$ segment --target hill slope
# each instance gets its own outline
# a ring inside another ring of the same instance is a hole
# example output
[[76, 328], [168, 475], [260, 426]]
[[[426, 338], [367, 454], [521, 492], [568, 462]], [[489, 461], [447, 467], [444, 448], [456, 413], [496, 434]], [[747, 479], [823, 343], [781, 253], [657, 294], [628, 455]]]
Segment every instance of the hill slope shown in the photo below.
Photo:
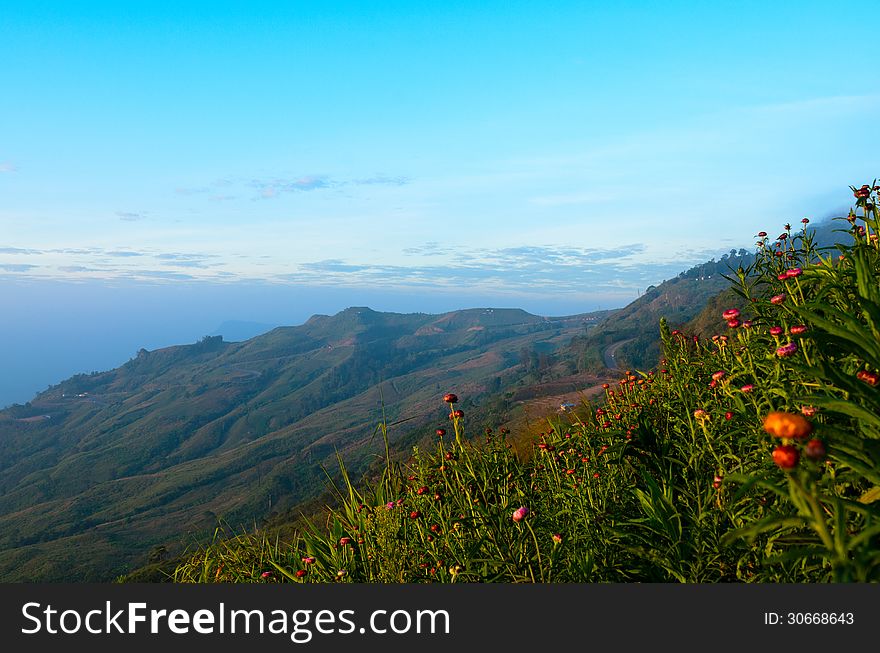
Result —
[[329, 463], [338, 448], [355, 468], [366, 466], [379, 443], [371, 438], [384, 408], [389, 422], [408, 420], [391, 437], [432, 432], [445, 416], [436, 401], [438, 391], [454, 390], [477, 400], [523, 374], [522, 351], [559, 349], [597, 320], [592, 315], [548, 319], [512, 309], [474, 309], [438, 315], [378, 313], [367, 308], [350, 308], [334, 316], [315, 316], [299, 327], [281, 327], [242, 343], [225, 343], [221, 337], [207, 337], [196, 344], [140, 353], [115, 371], [73, 377], [41, 394], [29, 404], [0, 411], [0, 578], [7, 580], [107, 580], [143, 559], [151, 547], [178, 541], [185, 530], [192, 534], [212, 531], [220, 517], [234, 524], [246, 523], [316, 495], [327, 483], [318, 463]]

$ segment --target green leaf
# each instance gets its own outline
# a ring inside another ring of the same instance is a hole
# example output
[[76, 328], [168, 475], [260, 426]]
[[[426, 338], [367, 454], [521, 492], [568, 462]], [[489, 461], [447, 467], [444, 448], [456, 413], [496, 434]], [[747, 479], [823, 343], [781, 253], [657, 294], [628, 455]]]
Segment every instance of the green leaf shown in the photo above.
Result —
[[880, 486], [875, 486], [864, 493], [863, 493], [859, 500], [860, 503], [867, 504], [872, 503], [880, 499]]

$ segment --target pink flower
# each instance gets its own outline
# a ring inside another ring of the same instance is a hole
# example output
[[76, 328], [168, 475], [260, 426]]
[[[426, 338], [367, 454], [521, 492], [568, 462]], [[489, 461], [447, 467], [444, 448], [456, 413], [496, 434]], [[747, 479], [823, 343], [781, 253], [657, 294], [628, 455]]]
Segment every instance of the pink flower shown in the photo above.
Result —
[[804, 325], [795, 325], [790, 328], [790, 332], [795, 335], [798, 335], [803, 333], [807, 331], [807, 327]]
[[780, 357], [786, 357], [790, 356], [794, 354], [798, 351], [798, 346], [794, 343], [789, 343], [776, 349], [776, 354]]
[[753, 391], [755, 385], [751, 384], [746, 384], [741, 387], [741, 392], [745, 393], [749, 393]]
[[261, 574], [261, 578], [266, 579], [271, 578], [273, 575], [274, 574], [270, 571], [266, 571]]
[[716, 381], [720, 380], [725, 376], [725, 372], [723, 371], [717, 371], [712, 375], [712, 379]]
[[739, 317], [740, 313], [739, 309], [734, 308], [730, 309], [724, 311], [722, 315], [724, 320], [731, 320]]
[[786, 275], [787, 278], [794, 278], [800, 276], [803, 272], [801, 268], [795, 267], [787, 270]]
[[783, 328], [779, 326], [774, 326], [769, 329], [770, 336], [778, 336], [782, 335], [783, 331]]
[[303, 557], [302, 558], [302, 562], [307, 565], [310, 564], [314, 564], [316, 560], [316, 558], [312, 556], [305, 556]]
[[782, 304], [785, 301], [786, 297], [784, 293], [771, 297], [770, 302], [776, 305]]
[[735, 328], [739, 327], [741, 323], [738, 319], [732, 319], [727, 321], [727, 324], [729, 328]]
[[513, 521], [518, 523], [524, 519], [529, 513], [528, 507], [522, 506], [513, 512], [512, 517]]

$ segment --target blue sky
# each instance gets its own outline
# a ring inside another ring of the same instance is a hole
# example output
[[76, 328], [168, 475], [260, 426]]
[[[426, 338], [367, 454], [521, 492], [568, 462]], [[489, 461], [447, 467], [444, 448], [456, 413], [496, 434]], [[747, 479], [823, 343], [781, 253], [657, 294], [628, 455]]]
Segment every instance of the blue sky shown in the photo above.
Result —
[[[180, 294], [180, 284], [204, 289], [204, 298], [266, 293], [299, 297], [297, 311], [279, 309], [267, 319], [275, 323], [306, 318], [315, 309], [370, 303], [387, 310], [446, 310], [467, 302], [521, 306], [543, 314], [624, 305], [647, 286], [732, 247], [750, 246], [752, 234], [806, 216], [819, 217], [849, 205], [848, 185], [869, 182], [877, 173], [874, 147], [880, 135], [880, 102], [868, 47], [872, 2], [447, 2], [123, 3], [3, 3], [0, 10], [0, 299], [26, 309], [76, 284], [79, 306], [103, 305], [120, 288], [128, 298]], [[249, 320], [249, 303], [203, 299], [199, 314]]]

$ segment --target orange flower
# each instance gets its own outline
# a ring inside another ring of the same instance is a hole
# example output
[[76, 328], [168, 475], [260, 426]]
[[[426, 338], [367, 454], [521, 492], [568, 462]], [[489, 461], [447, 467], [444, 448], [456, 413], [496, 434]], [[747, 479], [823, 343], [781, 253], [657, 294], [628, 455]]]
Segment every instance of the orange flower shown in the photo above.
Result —
[[812, 432], [813, 428], [810, 422], [800, 415], [783, 412], [771, 412], [766, 417], [764, 421], [764, 429], [770, 434], [776, 437], [783, 438], [807, 438]]

